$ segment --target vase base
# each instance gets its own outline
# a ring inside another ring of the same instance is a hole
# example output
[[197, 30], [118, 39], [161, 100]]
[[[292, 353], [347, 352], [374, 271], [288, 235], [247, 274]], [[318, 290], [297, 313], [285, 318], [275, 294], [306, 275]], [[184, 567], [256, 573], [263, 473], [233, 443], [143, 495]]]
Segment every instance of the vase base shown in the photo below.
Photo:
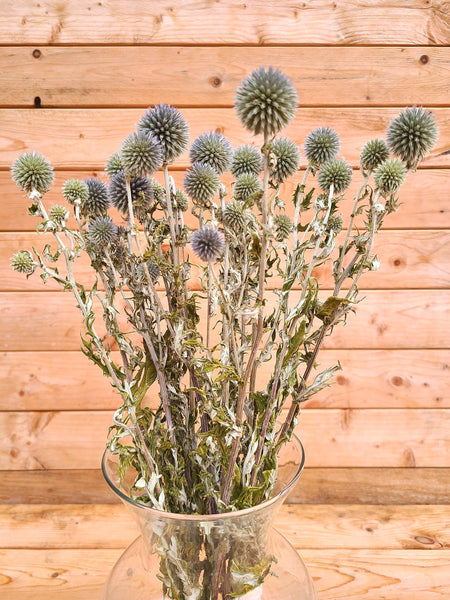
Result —
[[[317, 600], [317, 595], [311, 578], [301, 558], [289, 542], [278, 532], [274, 530], [272, 540], [274, 556], [280, 557], [278, 561], [272, 565], [271, 572], [260, 587], [240, 597], [240, 600], [293, 600]], [[161, 591], [162, 584], [151, 565], [147, 564], [146, 553], [142, 537], [139, 537], [125, 550], [115, 565], [103, 589], [102, 600], [123, 600], [129, 598], [135, 600], [168, 600], [167, 596], [163, 597]]]

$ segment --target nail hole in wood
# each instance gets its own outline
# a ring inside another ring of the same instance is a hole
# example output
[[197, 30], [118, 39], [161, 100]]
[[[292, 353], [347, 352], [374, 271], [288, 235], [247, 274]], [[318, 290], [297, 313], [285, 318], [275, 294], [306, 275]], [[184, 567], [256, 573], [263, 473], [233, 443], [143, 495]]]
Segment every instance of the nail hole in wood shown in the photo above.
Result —
[[420, 62], [423, 64], [427, 64], [429, 60], [429, 57], [426, 55], [422, 55], [420, 58]]
[[38, 96], [34, 98], [34, 107], [36, 108], [40, 108], [41, 106], [41, 98]]
[[38, 49], [34, 49], [32, 53], [33, 57], [37, 59], [41, 57], [41, 51]]

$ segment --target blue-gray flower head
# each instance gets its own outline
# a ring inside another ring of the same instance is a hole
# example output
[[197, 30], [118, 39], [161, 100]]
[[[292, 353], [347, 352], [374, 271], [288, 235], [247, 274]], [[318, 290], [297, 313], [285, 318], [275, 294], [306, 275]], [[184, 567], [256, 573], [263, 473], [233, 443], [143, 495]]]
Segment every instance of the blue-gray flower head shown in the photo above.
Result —
[[30, 252], [26, 250], [20, 250], [11, 257], [11, 266], [15, 271], [29, 275], [33, 273], [35, 269], [33, 258]]
[[152, 194], [155, 201], [159, 203], [162, 207], [166, 207], [166, 191], [164, 187], [155, 179], [151, 177], [150, 181], [152, 188]]
[[237, 233], [243, 230], [247, 221], [247, 215], [242, 202], [236, 201], [227, 203], [224, 208], [221, 215], [221, 219], [224, 225], [233, 231]]
[[325, 192], [329, 192], [332, 184], [334, 185], [334, 194], [340, 194], [348, 188], [352, 179], [352, 169], [343, 159], [331, 159], [321, 166], [318, 176], [318, 181], [319, 185]]
[[300, 153], [296, 144], [288, 138], [281, 137], [274, 140], [271, 147], [271, 151], [275, 156], [276, 161], [271, 171], [271, 178], [275, 180], [276, 182], [281, 183], [294, 174], [299, 169], [300, 163]]
[[332, 231], [336, 234], [341, 232], [342, 231], [344, 223], [342, 216], [338, 215], [330, 215], [330, 216], [327, 223], [327, 229]]
[[49, 219], [56, 223], [61, 224], [67, 221], [69, 217], [69, 211], [66, 207], [59, 205], [55, 205], [50, 208], [49, 214]]
[[255, 175], [249, 173], [245, 173], [247, 174], [240, 175], [236, 180], [233, 191], [234, 197], [236, 200], [245, 202], [247, 200], [252, 196], [261, 192], [262, 192], [262, 185], [260, 179]]
[[181, 211], [184, 212], [188, 211], [189, 205], [189, 200], [185, 193], [181, 190], [177, 190], [175, 196], [175, 200], [176, 208]]
[[153, 173], [158, 169], [162, 162], [162, 149], [157, 139], [143, 132], [131, 133], [124, 141], [121, 148], [120, 156], [123, 166], [124, 172], [131, 177], [144, 177]]
[[387, 131], [387, 139], [388, 145], [394, 155], [400, 157], [406, 164], [406, 168], [416, 168], [418, 164], [431, 149], [435, 146], [438, 136], [438, 127], [433, 113], [420, 107], [415, 107], [407, 108], [391, 121]]
[[80, 208], [81, 214], [88, 216], [100, 216], [105, 215], [110, 205], [108, 197], [107, 188], [104, 182], [95, 178], [92, 178], [85, 180], [88, 190], [88, 196], [86, 200], [82, 201]]
[[210, 226], [206, 226], [193, 232], [191, 239], [191, 245], [194, 252], [200, 259], [206, 262], [214, 262], [223, 254], [225, 247], [225, 240], [223, 235], [216, 227]]
[[380, 164], [389, 158], [389, 150], [385, 141], [381, 139], [376, 138], [368, 141], [364, 146], [361, 152], [360, 159], [361, 168], [363, 171], [367, 171], [375, 169]]
[[282, 242], [288, 238], [293, 228], [293, 223], [291, 219], [287, 215], [283, 214], [279, 214], [274, 217], [274, 222], [275, 234], [276, 240]]
[[381, 192], [383, 196], [395, 193], [403, 183], [406, 177], [407, 170], [404, 164], [399, 159], [394, 159], [390, 160], [386, 160], [377, 167], [374, 173], [374, 179], [377, 187]]
[[48, 190], [54, 179], [53, 173], [53, 169], [46, 159], [41, 155], [35, 152], [26, 152], [15, 160], [11, 168], [12, 178], [23, 191], [30, 193], [34, 189], [41, 194], [45, 194]]
[[138, 123], [138, 130], [149, 134], [157, 139], [161, 145], [164, 161], [170, 163], [180, 156], [187, 148], [189, 139], [189, 126], [181, 113], [176, 108], [169, 105], [159, 104], [154, 107], [154, 109], [149, 108]]
[[109, 157], [106, 163], [105, 170], [110, 178], [111, 178], [118, 172], [124, 169], [119, 153], [116, 152]]
[[210, 202], [219, 189], [220, 181], [219, 176], [215, 170], [210, 166], [195, 163], [187, 172], [184, 179], [184, 187], [187, 193], [196, 204], [208, 207]]
[[231, 173], [236, 177], [243, 174], [247, 174], [259, 175], [262, 168], [262, 156], [259, 149], [249, 144], [237, 147], [234, 152], [231, 168]]
[[244, 127], [256, 134], [272, 135], [277, 133], [291, 121], [295, 114], [298, 100], [296, 91], [290, 79], [278, 69], [260, 67], [253, 71], [242, 83], [236, 92], [235, 105], [238, 116]]
[[190, 150], [190, 160], [192, 164], [196, 163], [209, 165], [213, 168], [220, 174], [228, 170], [230, 166], [233, 154], [232, 146], [228, 140], [221, 134], [213, 131], [205, 133], [196, 138], [193, 143]]
[[[133, 208], [133, 212], [145, 212], [150, 206], [153, 196], [153, 189], [152, 184], [148, 178], [142, 177], [134, 177], [130, 179], [130, 185]], [[112, 178], [108, 187], [108, 196], [111, 204], [121, 212], [127, 215], [129, 211], [127, 190], [126, 183], [126, 178], [123, 171], [119, 171]]]
[[65, 199], [68, 203], [73, 204], [78, 200], [82, 202], [86, 201], [89, 195], [89, 190], [87, 185], [85, 181], [80, 180], [76, 179], [71, 179], [66, 181], [63, 187], [63, 195]]
[[91, 244], [97, 249], [107, 247], [117, 238], [117, 227], [109, 216], [95, 218], [90, 224], [89, 227], [88, 238]]
[[340, 142], [338, 134], [335, 131], [328, 127], [320, 127], [311, 131], [306, 138], [304, 147], [306, 156], [308, 160], [313, 166], [318, 167], [337, 156], [340, 146]]

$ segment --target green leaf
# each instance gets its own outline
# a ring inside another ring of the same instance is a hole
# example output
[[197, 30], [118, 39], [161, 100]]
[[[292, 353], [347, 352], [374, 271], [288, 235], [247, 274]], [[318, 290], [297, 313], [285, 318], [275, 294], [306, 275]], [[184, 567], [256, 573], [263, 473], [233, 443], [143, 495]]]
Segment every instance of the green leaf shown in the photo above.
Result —
[[307, 321], [303, 320], [294, 335], [291, 339], [288, 346], [288, 350], [284, 359], [282, 367], [284, 368], [291, 358], [297, 353], [299, 348], [303, 341], [305, 336], [306, 326], [306, 322]]
[[334, 296], [330, 296], [316, 311], [315, 315], [324, 322], [332, 322], [338, 310], [342, 305], [346, 305], [353, 304], [353, 302], [345, 298], [341, 298]]

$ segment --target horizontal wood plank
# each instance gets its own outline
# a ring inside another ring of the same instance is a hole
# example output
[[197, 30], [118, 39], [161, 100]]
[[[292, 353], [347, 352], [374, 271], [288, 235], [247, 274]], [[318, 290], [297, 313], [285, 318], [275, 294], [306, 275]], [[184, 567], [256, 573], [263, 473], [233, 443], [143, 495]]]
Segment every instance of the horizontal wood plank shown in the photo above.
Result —
[[[445, 169], [425, 169], [409, 175], [399, 193], [399, 198], [402, 203], [398, 211], [388, 216], [383, 224], [383, 230], [412, 228], [419, 229], [450, 228], [450, 207], [448, 190], [449, 172]], [[0, 194], [3, 199], [0, 205], [0, 231], [35, 231], [38, 219], [28, 216], [27, 211], [30, 201], [17, 187], [11, 179], [9, 171], [0, 171]], [[101, 171], [56, 171], [55, 182], [49, 193], [45, 197], [44, 202], [48, 208], [55, 204], [65, 204], [61, 191], [64, 182], [72, 178], [85, 179], [95, 175], [106, 181], [105, 174]], [[353, 198], [362, 180], [360, 172], [354, 171], [353, 180], [346, 199], [340, 202], [339, 206], [346, 223], [352, 210]], [[302, 171], [290, 183], [282, 186], [281, 197], [285, 200], [287, 213], [293, 215], [293, 209], [291, 198], [296, 184], [303, 176]], [[171, 171], [178, 188], [183, 188], [184, 171]], [[190, 210], [186, 214], [186, 223], [192, 226], [195, 222]], [[226, 185], [231, 185], [232, 179], [226, 175], [222, 179]], [[312, 187], [316, 186], [316, 180], [311, 178], [307, 183]], [[162, 173], [158, 173], [154, 176], [162, 182]]]
[[[282, 507], [275, 523], [296, 548], [328, 548], [413, 549], [438, 550], [450, 548], [450, 510], [449, 506], [429, 505], [384, 506], [364, 505], [296, 505], [290, 504]], [[138, 534], [138, 529], [132, 517], [123, 505], [0, 505], [0, 529], [2, 533], [2, 544], [4, 548], [42, 549], [61, 548], [121, 548], [131, 542]]]
[[[357, 549], [311, 549], [301, 548], [300, 554], [312, 577], [321, 600], [358, 600], [362, 597], [368, 600], [379, 600], [384, 597], [393, 600], [447, 600], [450, 589], [448, 578], [448, 565], [450, 561], [450, 550], [387, 550]], [[9, 600], [89, 600], [99, 597], [106, 578], [121, 553], [121, 549], [97, 549], [44, 549], [26, 550], [8, 549], [0, 551], [0, 585]]]
[[[0, 168], [8, 168], [17, 156], [25, 151], [35, 150], [46, 156], [55, 167], [66, 169], [75, 168], [102, 168], [110, 154], [120, 149], [123, 139], [134, 130], [144, 111], [139, 109], [10, 109], [0, 109]], [[338, 132], [342, 139], [341, 153], [352, 166], [359, 167], [359, 154], [365, 143], [373, 137], [383, 137], [390, 121], [400, 110], [395, 108], [299, 108], [294, 120], [282, 133], [301, 144], [312, 128], [328, 125]], [[204, 108], [200, 109], [189, 108], [182, 111], [190, 126], [191, 141], [206, 131], [216, 130], [228, 137], [235, 146], [256, 141], [254, 137], [243, 129], [233, 109]], [[440, 130], [440, 136], [435, 149], [420, 164], [424, 167], [450, 167], [450, 108], [433, 108]], [[188, 153], [186, 152], [176, 161], [175, 166], [182, 167], [189, 165]], [[262, 141], [259, 135], [258, 144]]]
[[[355, 306], [356, 315], [350, 315], [346, 326], [338, 326], [324, 342], [324, 348], [341, 349], [392, 349], [447, 348], [450, 337], [450, 290], [363, 290], [360, 295], [365, 299]], [[0, 343], [0, 351], [21, 351], [78, 350], [80, 345], [81, 316], [75, 307], [75, 301], [69, 292], [1, 292], [0, 297], [0, 328], [3, 333]], [[274, 293], [268, 293], [266, 309], [270, 313], [277, 301]], [[106, 335], [100, 317], [95, 321], [99, 336]], [[199, 326], [200, 334], [205, 335], [205, 319], [201, 319]], [[219, 331], [213, 331], [210, 343], [218, 342]], [[299, 292], [292, 291], [292, 305], [297, 301]], [[323, 300], [328, 295], [324, 291]]]
[[[340, 363], [343, 369], [336, 377], [332, 386], [320, 392], [308, 401], [306, 406], [312, 408], [450, 408], [450, 370], [447, 350], [336, 350], [322, 350], [319, 356], [320, 369]], [[57, 352], [3, 352], [0, 362], [0, 410], [91, 410], [114, 409], [119, 405], [120, 399], [100, 370], [79, 351]], [[261, 365], [259, 376], [262, 386], [270, 377], [273, 360]], [[152, 405], [158, 402], [158, 386], [152, 386], [147, 396]], [[114, 354], [115, 361], [120, 362], [118, 354]]]
[[[450, 447], [448, 443], [448, 433], [450, 425], [450, 410], [446, 409], [333, 409], [323, 410], [309, 409], [302, 412], [297, 427], [297, 431], [306, 449], [306, 465], [312, 467], [447, 467], [450, 460]], [[38, 469], [94, 469], [99, 467], [106, 440], [107, 431], [112, 421], [112, 411], [73, 412], [47, 411], [43, 412], [0, 412], [0, 439], [4, 439], [0, 451], [0, 464], [4, 470]]]
[[450, 50], [444, 47], [395, 48], [367, 47], [251, 47], [245, 48], [245, 65], [242, 61], [242, 47], [116, 47], [55, 47], [41, 48], [38, 60], [32, 47], [0, 47], [0, 106], [33, 107], [38, 96], [41, 107], [73, 106], [98, 107], [146, 106], [163, 102], [185, 107], [204, 106], [233, 106], [235, 90], [248, 73], [259, 66], [272, 64], [288, 75], [299, 90], [301, 106], [358, 106], [415, 104], [432, 105], [445, 104], [450, 88], [448, 65]]
[[[381, 268], [363, 277], [359, 282], [367, 289], [420, 289], [433, 288], [450, 288], [450, 264], [448, 260], [448, 249], [450, 245], [450, 230], [398, 231], [382, 231], [377, 234], [373, 248], [381, 263]], [[19, 250], [35, 248], [40, 251], [49, 242], [56, 252], [58, 246], [52, 234], [22, 233], [0, 233], [0, 291], [30, 291], [59, 290], [60, 286], [51, 279], [44, 285], [38, 274], [28, 279], [21, 273], [12, 270], [9, 259]], [[85, 254], [75, 262], [74, 269], [76, 280], [90, 288], [95, 280], [95, 272], [90, 265], [90, 259]], [[332, 264], [329, 263], [314, 270], [314, 276], [318, 278], [323, 289], [333, 289]], [[190, 289], [201, 289], [200, 277], [202, 272], [193, 267], [189, 284]], [[277, 275], [268, 279], [266, 287], [270, 289], [282, 287], [281, 277]], [[59, 261], [51, 267], [57, 266], [60, 274], [66, 274], [64, 259], [60, 257]], [[343, 242], [344, 232], [337, 239], [337, 247]], [[292, 289], [301, 289], [301, 285], [297, 280]], [[347, 280], [343, 287], [349, 287], [351, 280]], [[338, 249], [334, 255], [338, 257]]]
[[[450, 468], [444, 468], [336, 468], [307, 468], [303, 472], [296, 487], [289, 495], [288, 502], [294, 504], [433, 504], [450, 504], [450, 486], [444, 484], [450, 481]], [[54, 470], [4, 471], [0, 472], [0, 504], [118, 504], [119, 499], [111, 490], [104, 480], [100, 469], [74, 469], [70, 470]]]
[[450, 42], [448, 12], [439, 0], [411, 0], [408, 4], [379, 1], [375, 4], [353, 0], [340, 3], [320, 2], [300, 4], [293, 0], [283, 0], [275, 10], [273, 4], [258, 0], [244, 3], [220, 1], [212, 4], [208, 1], [175, 3], [170, 0], [158, 0], [149, 4], [144, 0], [135, 0], [131, 6], [124, 0], [91, 3], [87, 0], [79, 0], [75, 5], [49, 0], [33, 3], [28, 0], [5, 0], [0, 30], [0, 44], [174, 44], [245, 44], [267, 45], [274, 44], [328, 44], [347, 45], [370, 44], [421, 44], [444, 45]]

